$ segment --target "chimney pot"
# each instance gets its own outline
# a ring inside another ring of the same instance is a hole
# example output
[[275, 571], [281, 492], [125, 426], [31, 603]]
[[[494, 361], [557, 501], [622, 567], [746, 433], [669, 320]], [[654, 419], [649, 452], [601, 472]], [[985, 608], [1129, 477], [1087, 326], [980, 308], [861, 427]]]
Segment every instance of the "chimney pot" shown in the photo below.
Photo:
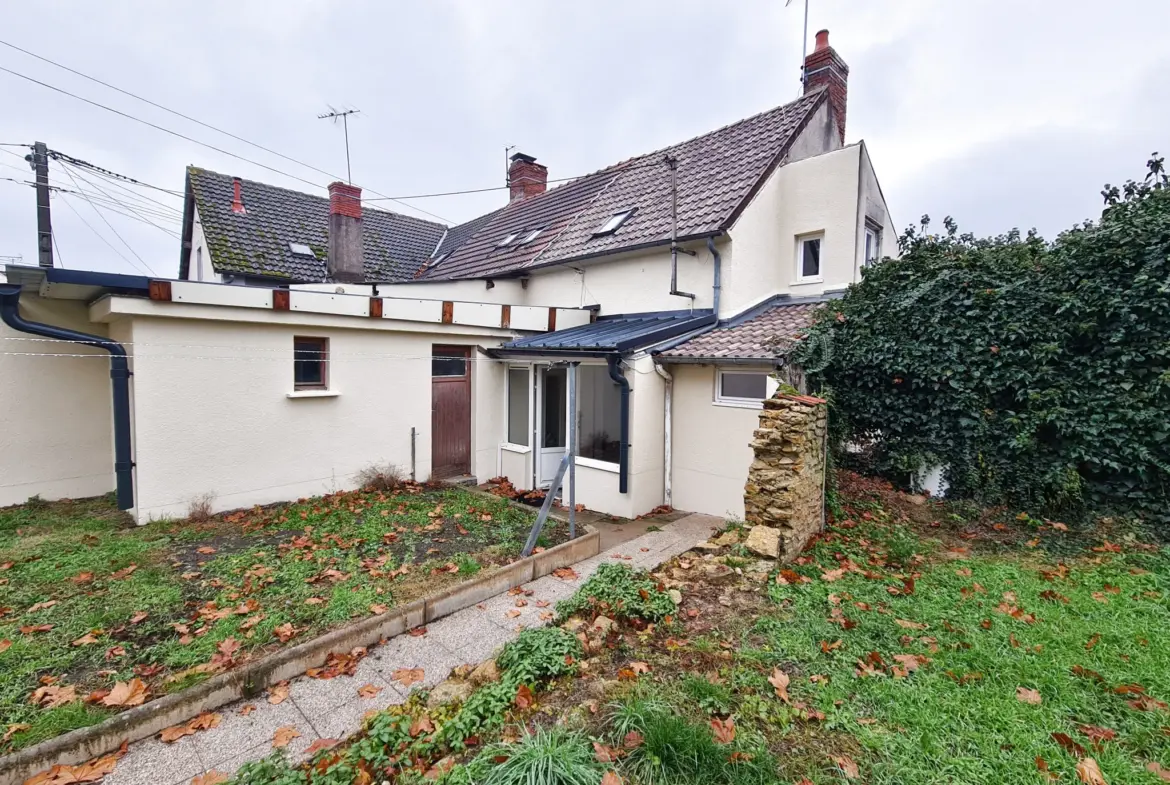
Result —
[[829, 44], [829, 30], [821, 30], [816, 35], [816, 48], [805, 59], [803, 71], [805, 95], [827, 86], [831, 111], [837, 125], [842, 146], [844, 144], [846, 122], [848, 66], [840, 56]]
[[328, 247], [327, 274], [332, 281], [347, 283], [361, 282], [364, 278], [364, 254], [362, 232], [361, 188], [341, 182], [333, 182], [328, 187], [330, 198], [328, 228]]
[[508, 173], [510, 193], [510, 202], [520, 201], [547, 191], [548, 172], [547, 167], [537, 163], [535, 157], [519, 152], [512, 155]]
[[233, 179], [233, 199], [231, 205], [231, 209], [233, 213], [242, 214], [246, 214], [246, 210], [242, 202], [241, 185], [241, 180], [238, 176]]

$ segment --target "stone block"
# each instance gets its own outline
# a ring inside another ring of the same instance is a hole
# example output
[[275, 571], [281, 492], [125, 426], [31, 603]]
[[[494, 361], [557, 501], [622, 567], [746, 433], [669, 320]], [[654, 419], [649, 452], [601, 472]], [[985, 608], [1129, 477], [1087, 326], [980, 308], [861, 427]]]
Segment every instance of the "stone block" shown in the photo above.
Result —
[[746, 545], [747, 549], [756, 554], [767, 558], [778, 559], [780, 555], [780, 543], [781, 533], [779, 529], [762, 525], [757, 525], [750, 530]]

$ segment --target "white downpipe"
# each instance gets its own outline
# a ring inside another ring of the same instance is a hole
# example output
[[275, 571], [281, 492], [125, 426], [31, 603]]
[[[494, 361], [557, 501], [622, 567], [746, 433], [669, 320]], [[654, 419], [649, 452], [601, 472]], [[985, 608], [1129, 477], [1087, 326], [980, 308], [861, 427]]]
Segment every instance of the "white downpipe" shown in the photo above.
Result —
[[655, 361], [654, 366], [655, 370], [664, 381], [664, 504], [672, 507], [672, 404], [673, 376]]

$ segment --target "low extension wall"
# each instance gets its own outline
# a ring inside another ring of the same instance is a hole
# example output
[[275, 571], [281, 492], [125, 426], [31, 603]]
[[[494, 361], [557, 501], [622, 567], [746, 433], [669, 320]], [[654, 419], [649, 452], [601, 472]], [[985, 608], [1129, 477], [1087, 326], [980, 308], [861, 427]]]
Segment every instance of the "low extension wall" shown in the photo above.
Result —
[[777, 393], [773, 398], [764, 401], [752, 444], [755, 458], [750, 467], [745, 490], [746, 521], [753, 526], [763, 526], [778, 531], [770, 539], [777, 543], [775, 557], [785, 561], [795, 558], [814, 535], [821, 530], [823, 524], [827, 404], [822, 398]]

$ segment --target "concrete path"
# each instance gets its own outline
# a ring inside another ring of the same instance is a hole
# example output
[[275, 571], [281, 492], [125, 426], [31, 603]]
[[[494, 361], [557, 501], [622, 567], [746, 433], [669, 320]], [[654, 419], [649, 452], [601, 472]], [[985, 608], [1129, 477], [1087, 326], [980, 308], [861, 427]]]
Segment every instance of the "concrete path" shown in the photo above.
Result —
[[[285, 748], [295, 760], [317, 739], [343, 739], [359, 730], [365, 713], [404, 702], [415, 686], [431, 687], [445, 680], [455, 666], [487, 660], [500, 646], [516, 637], [521, 629], [547, 624], [539, 616], [553, 609], [552, 603], [566, 598], [605, 561], [618, 561], [649, 570], [703, 541], [725, 522], [713, 516], [692, 514], [613, 547], [573, 567], [579, 578], [565, 581], [549, 575], [524, 586], [533, 592], [524, 608], [515, 607], [516, 597], [503, 594], [429, 624], [426, 636], [415, 637], [405, 634], [371, 649], [353, 676], [322, 680], [300, 677], [290, 682], [289, 698], [274, 706], [264, 696], [223, 706], [215, 712], [223, 717], [219, 726], [166, 745], [154, 738], [133, 744], [104, 785], [186, 785], [197, 775], [212, 770], [231, 775], [244, 763], [270, 755], [275, 730], [292, 726], [301, 734]], [[409, 689], [391, 679], [395, 670], [423, 668], [425, 680]], [[369, 684], [381, 691], [364, 699], [358, 690]], [[536, 606], [538, 602], [551, 603], [545, 608]]]

